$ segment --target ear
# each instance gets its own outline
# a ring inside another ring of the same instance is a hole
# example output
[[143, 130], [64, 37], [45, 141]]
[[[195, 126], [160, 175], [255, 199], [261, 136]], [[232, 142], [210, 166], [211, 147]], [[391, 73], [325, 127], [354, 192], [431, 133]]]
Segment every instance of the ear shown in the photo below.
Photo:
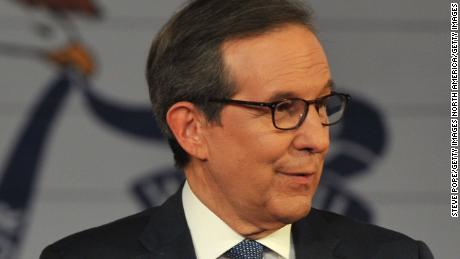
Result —
[[169, 127], [179, 144], [189, 155], [202, 160], [207, 159], [207, 148], [205, 140], [203, 128], [207, 121], [203, 113], [193, 104], [189, 102], [178, 102], [171, 106], [166, 115], [166, 120]]

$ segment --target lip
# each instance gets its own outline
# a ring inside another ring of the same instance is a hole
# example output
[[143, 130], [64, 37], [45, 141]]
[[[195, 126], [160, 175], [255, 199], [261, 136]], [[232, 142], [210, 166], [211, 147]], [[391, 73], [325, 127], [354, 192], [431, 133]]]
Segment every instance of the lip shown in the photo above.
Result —
[[314, 173], [304, 172], [279, 172], [280, 175], [287, 178], [290, 181], [299, 184], [308, 185], [312, 183], [314, 178]]

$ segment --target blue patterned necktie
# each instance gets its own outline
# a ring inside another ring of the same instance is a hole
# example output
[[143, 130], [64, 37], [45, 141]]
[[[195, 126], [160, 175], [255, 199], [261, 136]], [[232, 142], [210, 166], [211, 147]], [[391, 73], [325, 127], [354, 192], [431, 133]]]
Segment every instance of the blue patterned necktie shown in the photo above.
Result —
[[225, 253], [225, 257], [226, 256], [232, 259], [262, 259], [263, 253], [263, 245], [253, 240], [245, 239], [233, 247]]

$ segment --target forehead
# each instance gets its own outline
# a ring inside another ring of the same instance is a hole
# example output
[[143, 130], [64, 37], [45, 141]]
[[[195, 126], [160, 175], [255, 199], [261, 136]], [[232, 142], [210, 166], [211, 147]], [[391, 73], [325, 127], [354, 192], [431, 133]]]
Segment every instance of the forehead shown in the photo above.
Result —
[[291, 95], [304, 98], [314, 98], [330, 91], [330, 75], [328, 63], [322, 47], [315, 35], [304, 26], [296, 25], [286, 25], [265, 34], [250, 38], [231, 40], [224, 43], [222, 47], [223, 60], [230, 73], [230, 77], [237, 89], [235, 97], [263, 100], [267, 100], [279, 95]]

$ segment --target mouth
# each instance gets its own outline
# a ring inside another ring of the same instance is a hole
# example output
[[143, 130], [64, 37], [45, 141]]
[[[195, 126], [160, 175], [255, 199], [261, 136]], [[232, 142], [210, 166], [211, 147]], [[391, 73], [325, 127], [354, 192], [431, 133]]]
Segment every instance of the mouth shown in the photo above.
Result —
[[302, 172], [279, 172], [280, 175], [288, 180], [288, 181], [299, 184], [306, 185], [312, 184], [314, 179], [314, 173]]

